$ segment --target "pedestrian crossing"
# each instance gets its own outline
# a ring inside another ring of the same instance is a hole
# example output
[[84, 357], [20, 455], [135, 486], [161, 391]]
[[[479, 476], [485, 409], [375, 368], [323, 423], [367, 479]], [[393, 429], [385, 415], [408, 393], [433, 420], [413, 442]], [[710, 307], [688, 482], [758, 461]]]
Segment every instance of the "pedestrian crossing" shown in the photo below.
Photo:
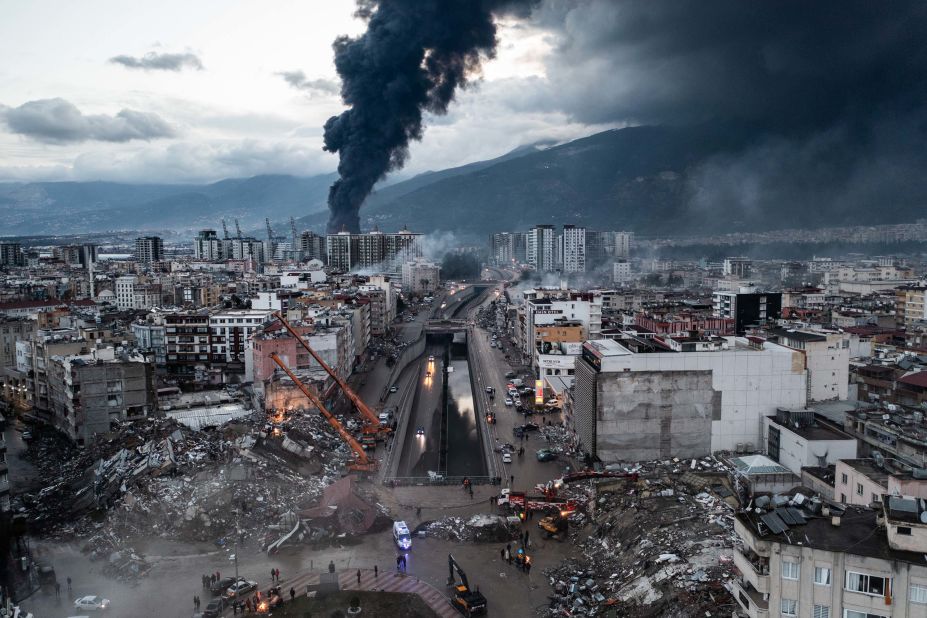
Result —
[[[444, 594], [433, 586], [415, 577], [391, 571], [381, 571], [375, 575], [372, 569], [360, 569], [360, 583], [357, 577], [357, 569], [350, 570], [338, 570], [339, 589], [344, 590], [359, 590], [410, 593], [417, 595], [442, 618], [450, 618], [459, 615]], [[295, 589], [297, 595], [306, 594], [306, 586], [314, 586], [320, 584], [320, 572], [307, 572], [292, 578], [282, 578], [279, 584], [283, 590], [285, 598], [289, 598], [288, 592], [290, 588]]]

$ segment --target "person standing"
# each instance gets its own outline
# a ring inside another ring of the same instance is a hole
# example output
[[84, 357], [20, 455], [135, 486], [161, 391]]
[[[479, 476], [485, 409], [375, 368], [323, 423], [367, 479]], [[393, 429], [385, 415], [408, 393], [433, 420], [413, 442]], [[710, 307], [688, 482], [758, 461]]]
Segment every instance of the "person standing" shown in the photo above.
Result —
[[68, 576], [66, 582], [67, 580], [67, 586], [69, 594], [72, 590], [72, 580], [70, 576]]
[[376, 579], [378, 576], [378, 566], [376, 565], [374, 565], [374, 569], [375, 577]]
[[294, 601], [296, 593], [295, 588], [291, 587], [290, 589], [290, 593], [291, 601]]
[[359, 568], [356, 573], [356, 577], [358, 586], [360, 586], [361, 580], [361, 572]]
[[271, 579], [273, 583], [275, 580], [275, 574], [276, 572], [274, 568], [272, 568], [271, 571]]

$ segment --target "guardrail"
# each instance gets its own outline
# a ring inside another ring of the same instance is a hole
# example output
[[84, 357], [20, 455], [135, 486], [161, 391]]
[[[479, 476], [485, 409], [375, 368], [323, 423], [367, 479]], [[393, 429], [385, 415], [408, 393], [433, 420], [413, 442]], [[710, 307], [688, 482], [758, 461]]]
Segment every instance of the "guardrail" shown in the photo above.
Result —
[[383, 481], [384, 485], [392, 487], [399, 486], [410, 486], [414, 485], [419, 486], [433, 485], [438, 486], [459, 485], [463, 485], [465, 479], [469, 479], [470, 483], [476, 485], [499, 485], [502, 479], [498, 477], [482, 476], [457, 476], [449, 477], [439, 476], [437, 477], [394, 477]]

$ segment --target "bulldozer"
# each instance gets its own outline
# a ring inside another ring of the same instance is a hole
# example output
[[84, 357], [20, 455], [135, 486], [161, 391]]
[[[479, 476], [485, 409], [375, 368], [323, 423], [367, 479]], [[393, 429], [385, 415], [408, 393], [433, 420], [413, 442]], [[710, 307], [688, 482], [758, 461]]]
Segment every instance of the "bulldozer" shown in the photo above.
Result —
[[544, 517], [539, 521], [538, 526], [545, 534], [546, 538], [556, 537], [558, 540], [562, 541], [566, 539], [568, 535], [569, 525], [568, 518], [559, 511], [553, 513]]
[[[471, 590], [465, 573], [450, 553], [448, 557], [449, 572], [448, 585], [454, 587], [454, 597], [450, 602], [453, 607], [464, 616], [468, 617], [485, 614], [487, 610], [487, 601], [484, 595], [477, 590]], [[455, 576], [455, 570], [460, 579], [460, 584]]]

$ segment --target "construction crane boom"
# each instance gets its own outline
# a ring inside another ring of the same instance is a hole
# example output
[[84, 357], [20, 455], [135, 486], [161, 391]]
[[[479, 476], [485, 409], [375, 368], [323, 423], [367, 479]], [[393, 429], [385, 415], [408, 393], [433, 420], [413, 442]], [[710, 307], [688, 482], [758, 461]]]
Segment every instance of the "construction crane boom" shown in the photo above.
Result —
[[[353, 390], [341, 376], [337, 374], [285, 319], [280, 312], [275, 312], [274, 316], [279, 320], [284, 327], [302, 346], [312, 357], [333, 379], [352, 403], [365, 418], [375, 427], [379, 427], [379, 418]], [[383, 431], [389, 431], [386, 427]]]
[[297, 231], [297, 227], [293, 216], [290, 216], [290, 223], [292, 239], [293, 246], [294, 250], [298, 245], [298, 239], [299, 235]]
[[267, 240], [272, 243], [274, 239], [269, 217], [265, 217], [265, 221]]
[[357, 462], [350, 467], [353, 469], [363, 471], [372, 471], [376, 469], [376, 463], [370, 460], [360, 443], [353, 437], [325, 406], [315, 393], [302, 382], [286, 365], [275, 352], [269, 356], [287, 375], [301, 391], [317, 408], [330, 425], [337, 431], [340, 436], [352, 449], [357, 457]]
[[224, 218], [222, 219], [223, 237], [225, 240], [229, 239], [229, 234], [227, 225], [225, 220]]
[[237, 237], [237, 239], [241, 240], [242, 238], [242, 232], [239, 224], [239, 220], [235, 217], [235, 225]]

